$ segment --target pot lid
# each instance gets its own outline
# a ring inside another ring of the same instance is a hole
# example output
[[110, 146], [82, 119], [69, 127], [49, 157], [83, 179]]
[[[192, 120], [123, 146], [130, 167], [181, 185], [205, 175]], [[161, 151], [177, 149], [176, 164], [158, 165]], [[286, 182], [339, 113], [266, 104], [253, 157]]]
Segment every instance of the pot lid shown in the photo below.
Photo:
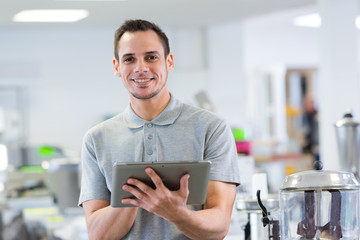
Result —
[[347, 111], [349, 112], [345, 113], [342, 119], [338, 120], [335, 124], [336, 127], [349, 126], [356, 126], [360, 125], [360, 123], [353, 120], [353, 116], [351, 112], [352, 111]]
[[360, 185], [353, 174], [348, 172], [337, 171], [317, 170], [311, 170], [309, 171], [305, 171], [286, 176], [282, 186], [281, 186], [280, 190], [285, 191], [297, 191], [314, 190], [325, 189], [323, 190], [332, 189], [342, 190], [341, 189], [347, 190], [356, 189], [360, 189]]

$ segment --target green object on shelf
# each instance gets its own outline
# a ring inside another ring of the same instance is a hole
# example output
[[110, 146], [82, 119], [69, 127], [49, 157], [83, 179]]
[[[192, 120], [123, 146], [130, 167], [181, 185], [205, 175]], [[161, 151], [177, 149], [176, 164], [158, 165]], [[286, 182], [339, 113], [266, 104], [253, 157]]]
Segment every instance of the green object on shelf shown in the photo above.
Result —
[[232, 130], [233, 136], [234, 134], [235, 141], [246, 141], [246, 134], [244, 129], [242, 128], [233, 128]]
[[41, 166], [23, 166], [20, 168], [21, 172], [26, 173], [38, 173], [43, 172], [45, 171], [43, 167]]
[[39, 147], [38, 148], [38, 153], [40, 157], [52, 157], [54, 156], [56, 152], [55, 148], [47, 146], [41, 146]]

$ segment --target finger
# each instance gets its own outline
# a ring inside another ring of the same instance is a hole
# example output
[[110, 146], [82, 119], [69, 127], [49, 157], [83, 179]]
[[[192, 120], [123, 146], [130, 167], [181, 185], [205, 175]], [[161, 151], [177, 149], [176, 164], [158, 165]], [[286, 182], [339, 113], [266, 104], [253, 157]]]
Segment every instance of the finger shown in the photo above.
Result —
[[150, 177], [156, 188], [156, 189], [161, 188], [166, 188], [166, 187], [163, 183], [163, 182], [159, 176], [158, 176], [154, 170], [150, 168], [146, 168], [145, 170], [146, 174]]
[[150, 205], [149, 205], [137, 199], [131, 198], [126, 198], [122, 199], [121, 203], [124, 204], [128, 205], [128, 204], [136, 206], [134, 207], [139, 207], [149, 212], [151, 212], [151, 208], [148, 206], [152, 206]]
[[123, 198], [121, 201], [122, 204], [129, 204], [139, 207], [142, 203], [140, 200], [132, 198]]
[[187, 197], [189, 194], [188, 184], [190, 176], [189, 174], [185, 174], [185, 175], [181, 177], [180, 182], [180, 187], [179, 191], [180, 191], [182, 195]]
[[124, 204], [128, 205], [132, 205], [136, 207], [144, 208], [144, 210], [146, 205], [141, 201], [137, 199], [131, 198], [125, 198], [123, 199], [122, 199], [121, 203]]
[[[133, 189], [134, 192], [131, 192], [134, 196], [138, 198], [142, 200], [145, 199], [142, 197], [140, 198], [140, 196], [138, 197], [139, 194], [148, 196], [149, 195], [153, 194], [154, 190], [149, 186], [144, 183], [143, 182], [133, 178], [129, 178], [127, 182], [128, 185], [124, 185], [124, 186], [128, 186]], [[130, 186], [129, 185], [132, 185], [132, 187]]]
[[[143, 190], [136, 186], [137, 187], [131, 186], [133, 185], [134, 185], [135, 180], [133, 180], [132, 181], [131, 185], [126, 184], [124, 185], [123, 185], [122, 189], [132, 194], [135, 198], [129, 197], [131, 198], [126, 198], [122, 199], [122, 203], [125, 204], [131, 204], [139, 207], [143, 207], [144, 209], [144, 205], [150, 202], [151, 202], [150, 197], [148, 191], [152, 190], [150, 187], [146, 187], [142, 188], [147, 190]], [[136, 180], [137, 182], [141, 183], [141, 182]]]
[[[142, 192], [142, 190], [137, 187], [134, 187], [132, 186], [135, 182], [142, 183], [142, 182], [135, 179], [130, 180], [129, 178], [128, 182], [132, 182], [132, 185], [126, 185], [128, 184], [123, 185], [122, 189], [131, 193], [134, 197], [124, 198], [121, 200], [122, 204], [130, 204], [144, 209], [148, 211], [149, 211], [149, 202], [151, 207], [151, 196], [147, 195], [146, 193]], [[149, 191], [153, 191], [151, 187], [148, 187]], [[146, 186], [148, 185], [143, 184]], [[147, 191], [145, 190], [144, 190], [145, 192]]]
[[137, 195], [138, 197], [140, 193], [141, 194], [139, 191], [139, 190], [132, 186], [127, 184], [124, 184], [122, 187], [123, 190], [128, 192], [130, 193], [137, 198]]

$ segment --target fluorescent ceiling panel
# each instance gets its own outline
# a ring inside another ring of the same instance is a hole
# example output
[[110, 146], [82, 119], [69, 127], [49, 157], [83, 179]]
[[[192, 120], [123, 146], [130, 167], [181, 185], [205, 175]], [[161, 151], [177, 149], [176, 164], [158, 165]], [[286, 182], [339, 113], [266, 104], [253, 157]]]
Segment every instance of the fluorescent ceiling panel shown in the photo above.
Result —
[[35, 9], [33, 10], [24, 10], [14, 15], [13, 20], [15, 22], [75, 22], [85, 18], [89, 15], [88, 11], [83, 9], [38, 9], [40, 10]]

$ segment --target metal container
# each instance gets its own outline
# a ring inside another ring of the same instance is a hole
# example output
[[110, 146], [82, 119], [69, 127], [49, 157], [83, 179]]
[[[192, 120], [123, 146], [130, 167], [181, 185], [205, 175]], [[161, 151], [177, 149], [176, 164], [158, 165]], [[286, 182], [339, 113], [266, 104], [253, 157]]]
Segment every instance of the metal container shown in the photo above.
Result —
[[360, 240], [359, 205], [360, 184], [352, 173], [336, 171], [314, 170], [311, 171], [305, 171], [290, 175], [286, 177], [283, 184], [280, 189], [280, 225], [281, 239], [291, 240], [294, 239], [325, 239], [338, 240], [336, 239], [356, 240]]
[[338, 146], [339, 156], [341, 160], [341, 170], [353, 173], [358, 180], [360, 175], [359, 173], [360, 165], [360, 131], [359, 122], [353, 120], [353, 115], [349, 112], [344, 115], [343, 118], [336, 122], [335, 125], [337, 141]]
[[51, 159], [48, 171], [49, 175], [47, 183], [49, 188], [54, 195], [57, 205], [61, 211], [71, 208], [77, 207], [80, 192], [79, 175], [79, 166], [77, 158], [60, 158], [58, 159]]
[[[259, 205], [257, 200], [253, 199], [238, 199], [236, 202], [236, 209], [239, 211], [248, 215], [248, 221], [243, 229], [245, 233], [245, 240], [254, 239], [267, 239], [268, 233], [268, 229], [264, 227], [262, 220], [262, 210]], [[274, 212], [278, 211], [279, 207], [279, 199], [278, 201], [279, 195], [271, 194], [264, 200], [262, 200], [263, 205], [267, 208], [269, 215], [274, 215]]]

